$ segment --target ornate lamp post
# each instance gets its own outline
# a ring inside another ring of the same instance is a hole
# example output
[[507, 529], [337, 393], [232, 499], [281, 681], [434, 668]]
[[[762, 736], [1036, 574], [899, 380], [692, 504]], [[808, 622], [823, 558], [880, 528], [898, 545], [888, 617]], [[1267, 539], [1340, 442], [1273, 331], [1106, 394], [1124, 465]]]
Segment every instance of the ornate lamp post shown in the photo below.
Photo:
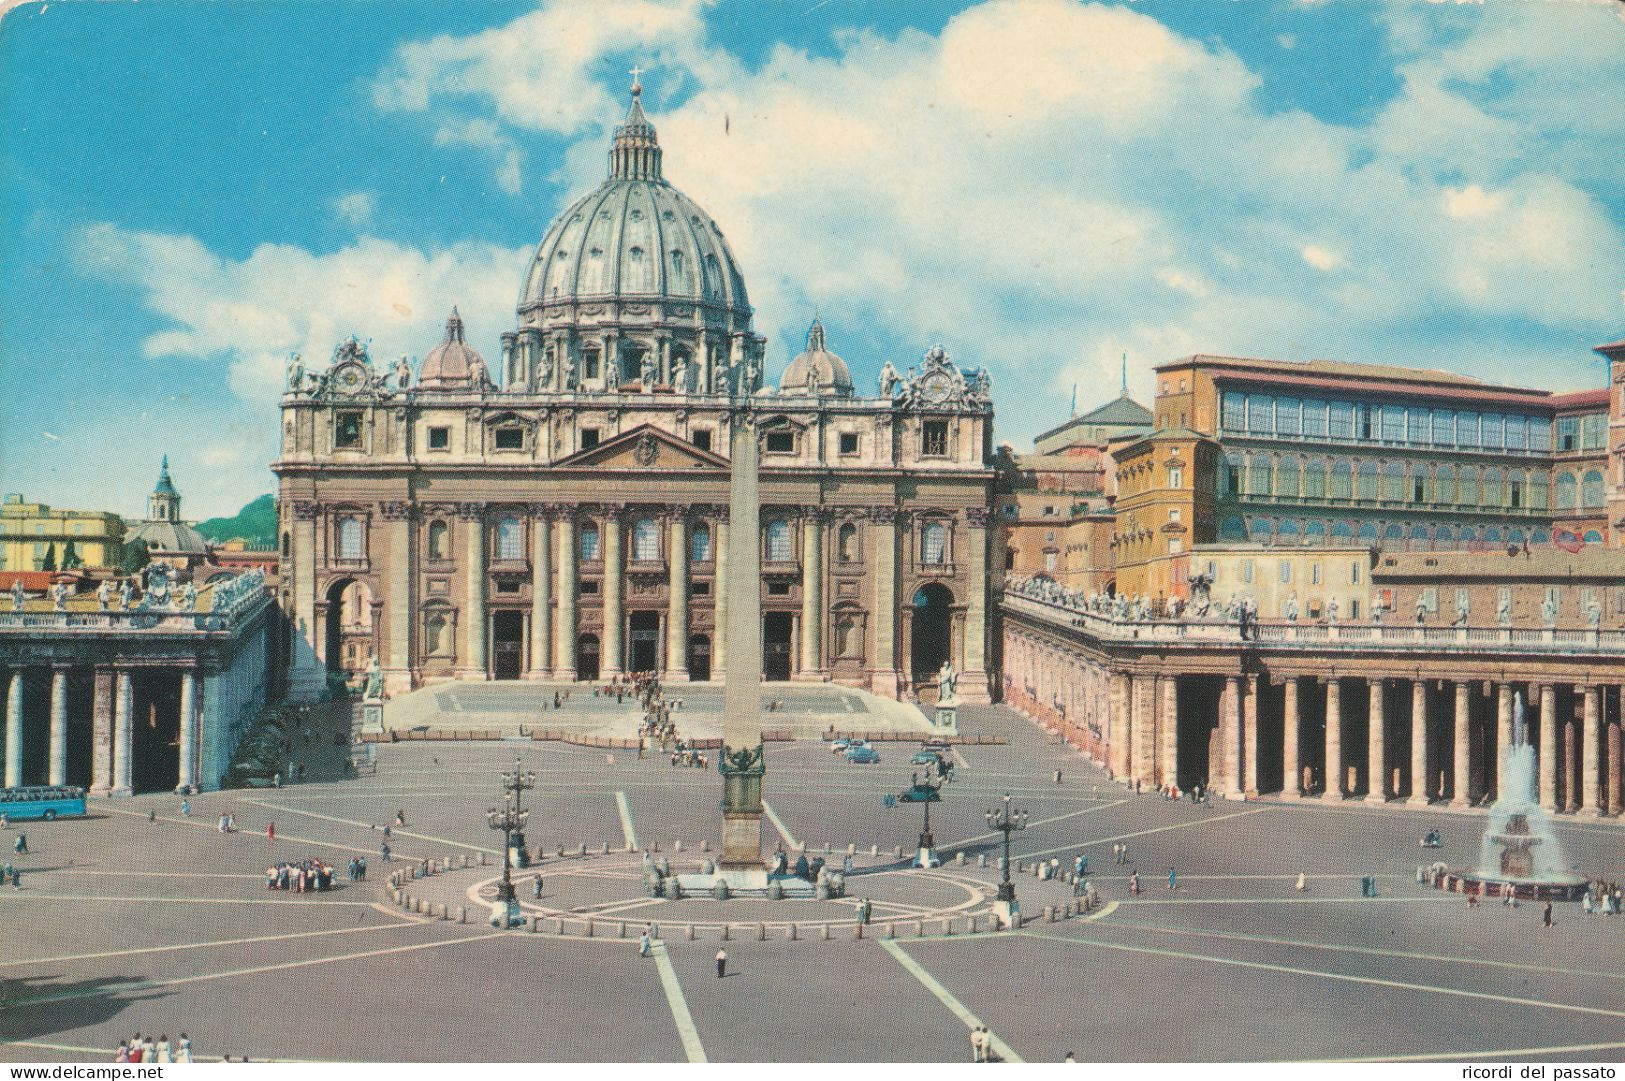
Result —
[[494, 926], [511, 927], [520, 925], [523, 921], [511, 877], [513, 837], [517, 834], [522, 838], [529, 812], [522, 807], [522, 793], [535, 786], [535, 772], [522, 770], [520, 761], [516, 758], [514, 769], [501, 774], [505, 803], [500, 811], [494, 808], [487, 810], [488, 827], [503, 833], [502, 876], [498, 896], [499, 907], [492, 920]]
[[1019, 918], [1019, 909], [1011, 876], [1010, 842], [1012, 833], [1023, 829], [1027, 826], [1028, 815], [1026, 811], [1013, 808], [1010, 795], [1006, 794], [999, 805], [987, 811], [985, 817], [990, 828], [1003, 834], [1003, 849], [1002, 880], [998, 888], [995, 910], [1005, 927], [1015, 927]]
[[940, 860], [934, 855], [934, 838], [931, 830], [930, 817], [930, 808], [932, 803], [940, 799], [940, 784], [933, 784], [930, 779], [928, 770], [926, 780], [922, 782], [916, 773], [911, 775], [911, 788], [908, 794], [912, 800], [924, 803], [924, 821], [914, 865], [927, 868], [940, 866]]

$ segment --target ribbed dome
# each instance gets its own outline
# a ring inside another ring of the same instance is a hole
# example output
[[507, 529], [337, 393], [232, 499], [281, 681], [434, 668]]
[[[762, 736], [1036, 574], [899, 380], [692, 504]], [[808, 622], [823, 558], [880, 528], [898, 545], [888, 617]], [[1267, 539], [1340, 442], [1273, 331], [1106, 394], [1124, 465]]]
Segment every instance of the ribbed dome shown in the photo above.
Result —
[[633, 101], [624, 124], [616, 129], [610, 153], [610, 177], [599, 187], [570, 206], [552, 223], [530, 263], [519, 302], [520, 314], [538, 307], [570, 304], [578, 299], [617, 297], [677, 301], [729, 308], [729, 327], [748, 328], [749, 302], [742, 276], [720, 229], [706, 212], [663, 179], [655, 130], [641, 111], [639, 86], [633, 85]]
[[824, 327], [816, 317], [808, 333], [807, 348], [790, 363], [781, 380], [780, 389], [783, 394], [815, 394], [848, 397], [853, 395], [853, 384], [849, 369], [843, 359], [826, 348]]
[[418, 385], [420, 389], [429, 390], [460, 388], [468, 386], [475, 369], [488, 377], [483, 358], [464, 341], [464, 326], [456, 307], [448, 318], [445, 339], [426, 356], [421, 366]]

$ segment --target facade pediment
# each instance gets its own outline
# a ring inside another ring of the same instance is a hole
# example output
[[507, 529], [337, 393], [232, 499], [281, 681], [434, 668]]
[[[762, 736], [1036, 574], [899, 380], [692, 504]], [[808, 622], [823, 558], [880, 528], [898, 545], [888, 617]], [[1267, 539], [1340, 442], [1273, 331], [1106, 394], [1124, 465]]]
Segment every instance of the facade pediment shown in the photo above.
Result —
[[712, 452], [700, 448], [652, 425], [643, 424], [589, 449], [581, 451], [559, 462], [558, 468], [587, 467], [610, 470], [658, 470], [727, 469], [728, 461]]

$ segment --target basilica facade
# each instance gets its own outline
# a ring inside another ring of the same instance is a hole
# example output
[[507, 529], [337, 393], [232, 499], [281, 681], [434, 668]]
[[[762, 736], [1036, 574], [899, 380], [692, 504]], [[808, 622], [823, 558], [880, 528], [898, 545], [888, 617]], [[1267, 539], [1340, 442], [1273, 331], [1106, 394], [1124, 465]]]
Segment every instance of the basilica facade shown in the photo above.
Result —
[[377, 367], [360, 341], [348, 339], [321, 368], [290, 362], [278, 462], [282, 605], [290, 633], [291, 694], [309, 698], [333, 678], [379, 661], [390, 694], [444, 679], [600, 680], [626, 672], [657, 672], [666, 682], [717, 678], [724, 664], [730, 431], [748, 409], [761, 438], [763, 677], [838, 682], [893, 696], [931, 683], [942, 662], [953, 664], [963, 700], [987, 701], [989, 510], [992, 498], [990, 383], [985, 369], [962, 370], [939, 346], [901, 374], [887, 361], [874, 395], [860, 394], [817, 320], [775, 388], [765, 385], [766, 341], [755, 333], [744, 278], [717, 224], [662, 176], [661, 148], [634, 89], [628, 117], [614, 132], [608, 180], [561, 212], [536, 250], [522, 281], [516, 323], [489, 364], [453, 308], [443, 340], [420, 363]]

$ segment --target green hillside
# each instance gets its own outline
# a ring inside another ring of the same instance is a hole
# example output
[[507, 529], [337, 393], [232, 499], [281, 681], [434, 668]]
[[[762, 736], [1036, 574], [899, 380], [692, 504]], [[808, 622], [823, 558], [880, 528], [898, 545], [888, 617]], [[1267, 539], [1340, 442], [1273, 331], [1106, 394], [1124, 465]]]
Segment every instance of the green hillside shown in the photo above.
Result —
[[244, 506], [235, 516], [214, 518], [200, 522], [196, 527], [199, 533], [207, 539], [222, 542], [240, 537], [254, 547], [274, 547], [277, 533], [276, 508], [272, 494], [265, 494]]

